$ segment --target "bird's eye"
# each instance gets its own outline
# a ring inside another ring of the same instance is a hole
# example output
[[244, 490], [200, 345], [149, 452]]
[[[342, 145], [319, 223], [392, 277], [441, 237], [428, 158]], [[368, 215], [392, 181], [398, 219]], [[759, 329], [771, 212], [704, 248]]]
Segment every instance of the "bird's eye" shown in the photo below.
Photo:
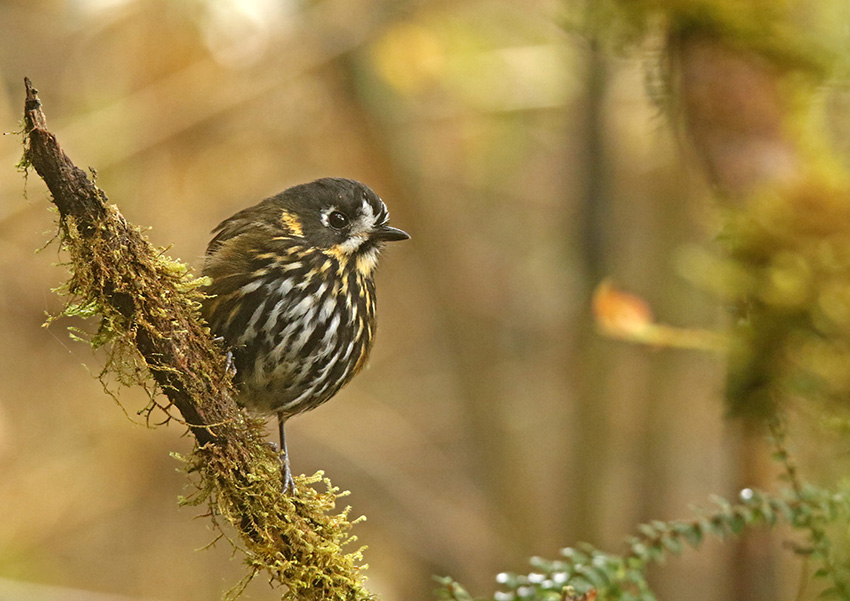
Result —
[[333, 228], [339, 230], [343, 229], [348, 226], [349, 222], [348, 216], [343, 213], [339, 211], [334, 211], [328, 215], [328, 224]]

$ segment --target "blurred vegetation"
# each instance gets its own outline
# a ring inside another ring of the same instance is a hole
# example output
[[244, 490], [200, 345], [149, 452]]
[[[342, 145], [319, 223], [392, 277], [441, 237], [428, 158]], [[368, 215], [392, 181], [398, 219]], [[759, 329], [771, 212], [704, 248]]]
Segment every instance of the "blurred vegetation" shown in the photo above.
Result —
[[[409, 247], [386, 255], [379, 276], [381, 330], [370, 368], [332, 402], [290, 424], [295, 472], [325, 470], [369, 521], [357, 527], [370, 567], [368, 588], [386, 599], [432, 598], [432, 574], [450, 574], [478, 596], [501, 586], [500, 595], [559, 598], [565, 577], [613, 595], [596, 564], [662, 599], [809, 599], [844, 578], [846, 498], [839, 484], [847, 472], [847, 177], [846, 7], [840, 2], [681, 0], [675, 2], [463, 0], [459, 2], [352, 0], [322, 2], [114, 0], [0, 1], [0, 116], [7, 132], [17, 129], [25, 74], [50, 91], [51, 124], [75, 160], [98, 169], [99, 182], [133, 222], [151, 224], [150, 239], [198, 266], [210, 229], [223, 217], [289, 185], [328, 174], [365, 180], [387, 200], [394, 222], [414, 235]], [[0, 591], [22, 580], [40, 584], [15, 597], [42, 598], [61, 587], [156, 599], [210, 599], [242, 578], [227, 549], [193, 554], [215, 536], [173, 501], [186, 484], [169, 452], [190, 449], [177, 427], [148, 431], [134, 413], [148, 403], [143, 391], [122, 393], [121, 404], [136, 426], [101, 404], [102, 388], [79, 365], [98, 373], [103, 359], [69, 342], [62, 328], [38, 326], [61, 306], [47, 291], [63, 278], [51, 248], [34, 258], [31, 250], [52, 231], [39, 184], [31, 178], [22, 200], [18, 138], [6, 135], [0, 148], [10, 169], [0, 172], [0, 327], [5, 335], [0, 368], [0, 508]], [[728, 331], [732, 350], [728, 367], [714, 354], [626, 344], [599, 337], [589, 311], [592, 291], [606, 277], [645, 300], [659, 322], [696, 331]], [[744, 156], [725, 162], [714, 150], [750, 114], [761, 114], [757, 157], [773, 158], [747, 172], [749, 186], [725, 176], [728, 165], [749, 166]], [[722, 93], [748, 75], [774, 89], [773, 96], [748, 87], [709, 117], [695, 85], [713, 64], [726, 65], [710, 88]], [[754, 422], [780, 408], [782, 449], [772, 448]], [[245, 593], [260, 598], [273, 595], [255, 581]], [[694, 514], [713, 495], [730, 500]], [[729, 406], [750, 420], [725, 420]], [[710, 535], [743, 534], [719, 545]], [[701, 549], [677, 555], [695, 540]]]
[[[617, 15], [613, 3], [595, 11], [613, 10], [606, 19], [626, 18], [636, 36], [649, 30], [635, 25], [653, 22], [663, 38], [659, 48], [668, 68], [665, 94], [673, 101], [670, 117], [681, 126], [682, 139], [694, 150], [722, 204], [717, 208], [718, 237], [723, 255], [711, 259], [713, 269], [698, 279], [731, 309], [726, 395], [731, 417], [743, 418], [749, 440], [769, 428], [776, 447], [773, 457], [783, 469], [779, 478], [790, 485], [778, 494], [744, 488], [737, 504], [718, 499], [719, 511], [690, 520], [656, 521], [641, 526], [624, 556], [607, 554], [589, 545], [561, 550], [562, 561], [531, 560], [537, 571], [524, 577], [504, 572], [499, 579], [506, 588], [495, 599], [561, 599], [574, 592], [597, 591], [604, 599], [656, 599], [646, 575], [648, 565], [681, 553], [685, 542], [699, 548], [708, 533], [723, 538], [757, 525], [775, 526], [779, 520], [806, 534], [806, 543], [785, 542], [803, 567], [795, 598], [850, 598], [850, 566], [846, 536], [850, 507], [840, 471], [828, 488], [819, 488], [801, 477], [785, 445], [788, 413], [798, 413], [800, 404], [821, 417], [821, 426], [846, 422], [850, 390], [847, 380], [850, 352], [845, 306], [850, 294], [848, 253], [850, 196], [847, 174], [829, 155], [824, 129], [815, 126], [810, 114], [817, 103], [814, 85], [836, 72], [838, 37], [817, 27], [826, 13], [797, 2], [763, 4], [687, 1], [658, 6], [654, 3], [622, 3], [624, 13]], [[594, 309], [604, 333], [643, 344], [698, 348], [693, 332], [656, 325], [645, 302], [603, 284], [595, 296]], [[739, 598], [769, 598], [791, 594], [775, 582], [740, 578], [737, 590]], [[744, 540], [739, 556], [746, 564], [764, 566], [763, 555]], [[470, 598], [463, 588], [447, 578], [442, 595], [450, 600]], [[745, 465], [759, 460], [750, 447], [741, 458]], [[810, 559], [820, 564], [810, 570]]]

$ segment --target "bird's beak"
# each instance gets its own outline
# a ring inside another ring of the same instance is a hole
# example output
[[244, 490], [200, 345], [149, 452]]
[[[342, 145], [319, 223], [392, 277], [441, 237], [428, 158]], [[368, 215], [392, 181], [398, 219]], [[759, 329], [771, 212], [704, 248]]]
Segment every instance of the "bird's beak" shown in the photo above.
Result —
[[376, 229], [372, 232], [371, 237], [373, 240], [384, 241], [398, 241], [405, 240], [410, 238], [409, 234], [400, 229], [385, 225]]

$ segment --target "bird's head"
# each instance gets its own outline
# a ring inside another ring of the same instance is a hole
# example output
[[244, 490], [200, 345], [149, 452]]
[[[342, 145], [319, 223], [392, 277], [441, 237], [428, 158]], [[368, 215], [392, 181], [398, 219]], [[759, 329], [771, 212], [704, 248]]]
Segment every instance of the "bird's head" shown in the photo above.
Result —
[[409, 239], [409, 234], [388, 224], [389, 217], [386, 205], [370, 188], [356, 181], [342, 178], [324, 178], [312, 182], [291, 187], [276, 197], [276, 203], [281, 209], [278, 225], [289, 235], [303, 238], [309, 245], [344, 262], [354, 260], [362, 270], [370, 274], [377, 260], [377, 254], [384, 243]]
[[356, 181], [342, 178], [324, 178], [308, 183], [294, 186], [253, 206], [240, 211], [217, 226], [214, 231], [215, 235], [207, 249], [207, 262], [204, 272], [213, 277], [221, 277], [221, 270], [227, 271], [260, 253], [279, 252], [280, 246], [268, 246], [270, 242], [281, 241], [286, 248], [294, 241], [301, 248], [306, 247], [335, 259], [342, 265], [356, 268], [364, 276], [370, 276], [376, 266], [379, 251], [386, 242], [409, 239], [408, 233], [388, 225], [388, 211], [382, 200], [368, 187]]

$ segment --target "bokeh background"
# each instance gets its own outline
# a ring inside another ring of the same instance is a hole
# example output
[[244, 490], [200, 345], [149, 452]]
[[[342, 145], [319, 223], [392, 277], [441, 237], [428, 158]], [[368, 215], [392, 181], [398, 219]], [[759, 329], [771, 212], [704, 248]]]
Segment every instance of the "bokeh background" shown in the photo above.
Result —
[[[288, 434], [296, 473], [324, 470], [337, 486], [350, 490], [353, 514], [368, 516], [355, 530], [367, 550], [369, 587], [388, 601], [431, 598], [432, 574], [452, 575], [477, 595], [492, 594], [500, 570], [526, 571], [529, 556], [554, 557], [560, 548], [584, 540], [613, 551], [641, 520], [679, 518], [714, 493], [730, 497], [768, 469], [753, 461], [736, 423], [724, 420], [722, 365], [716, 357], [686, 351], [650, 350], [599, 337], [588, 308], [594, 286], [607, 277], [645, 298], [665, 323], [716, 328], [723, 311], [688, 279], [700, 249], [711, 237], [708, 187], [661, 109], [651, 41], [620, 53], [598, 46], [582, 27], [594, 1], [532, 0], [0, 0], [0, 130], [0, 247], [0, 599], [134, 599], [196, 601], [218, 598], [245, 573], [225, 542], [201, 551], [215, 536], [194, 508], [178, 508], [177, 497], [191, 490], [172, 452], [188, 452], [192, 443], [177, 424], [151, 429], [137, 413], [147, 402], [141, 390], [121, 390], [118, 406], [96, 378], [104, 358], [69, 337], [66, 326], [95, 327], [67, 320], [41, 327], [64, 302], [50, 291], [66, 278], [54, 237], [56, 221], [41, 180], [18, 172], [24, 75], [40, 90], [50, 126], [76, 164], [96, 169], [99, 184], [130, 221], [148, 227], [150, 241], [198, 268], [211, 229], [226, 216], [294, 184], [333, 174], [365, 181], [387, 201], [395, 225], [411, 233], [413, 240], [387, 248], [378, 278], [381, 327], [370, 367], [330, 403], [289, 423]], [[733, 600], [751, 566], [737, 546], [711, 543], [656, 572], [658, 594], [669, 599]], [[771, 598], [783, 569], [770, 559], [782, 541], [760, 544], [765, 598]], [[246, 591], [251, 599], [276, 598], [261, 578]]]

